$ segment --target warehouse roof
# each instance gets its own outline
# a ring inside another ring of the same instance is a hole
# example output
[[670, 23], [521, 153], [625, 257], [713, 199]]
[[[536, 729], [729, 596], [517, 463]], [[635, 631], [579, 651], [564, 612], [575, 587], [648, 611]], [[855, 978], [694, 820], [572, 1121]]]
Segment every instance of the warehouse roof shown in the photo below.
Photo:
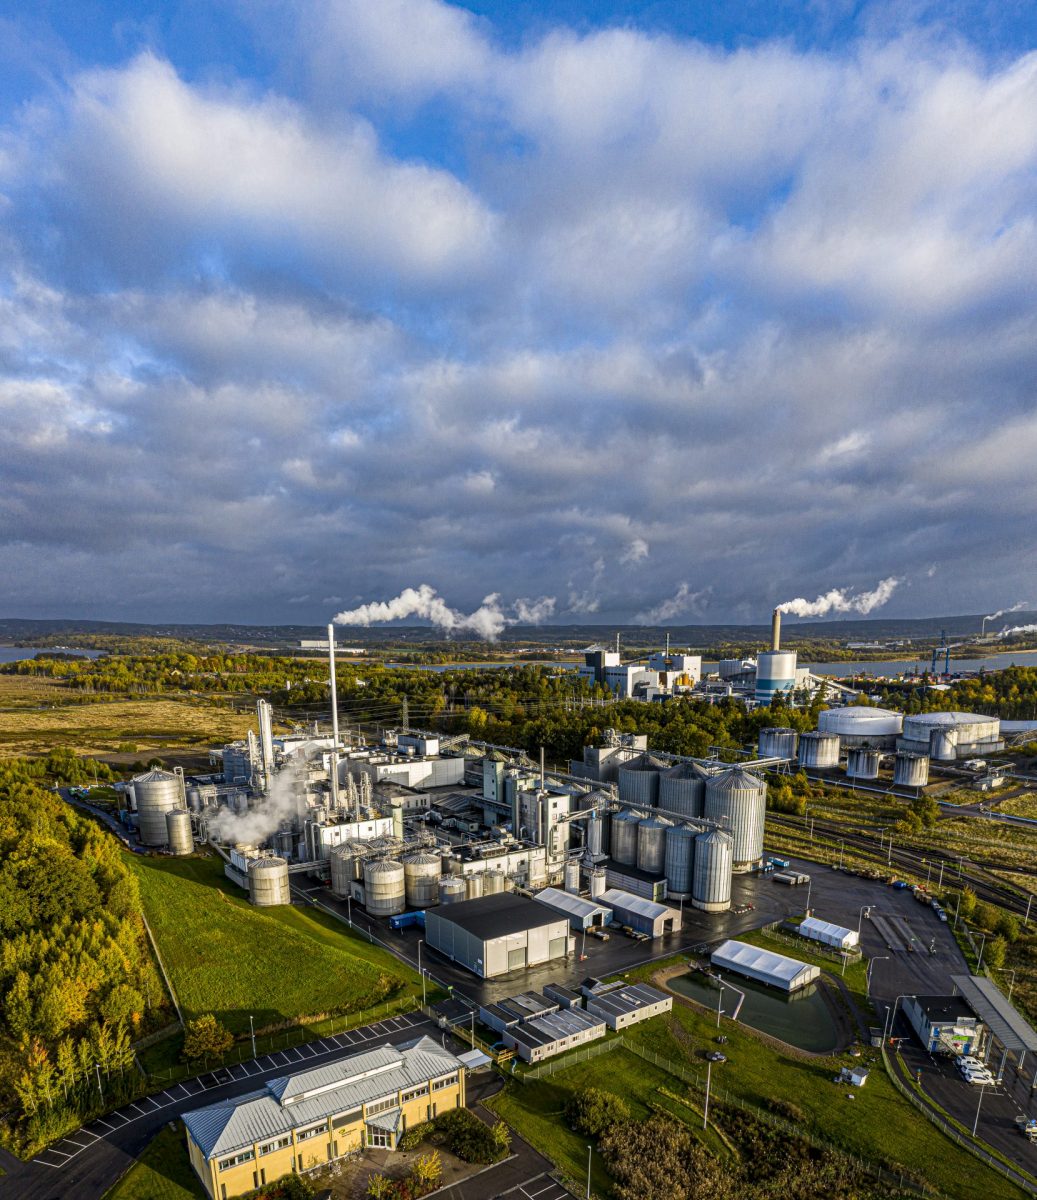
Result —
[[604, 1031], [604, 1020], [577, 1008], [549, 1014], [526, 1022], [519, 1026], [508, 1031], [509, 1037], [531, 1048], [551, 1044], [559, 1040], [599, 1027]]
[[912, 996], [913, 1000], [930, 1022], [943, 1022], [961, 1020], [976, 1020], [976, 1012], [962, 996]]
[[838, 939], [840, 943], [845, 942], [848, 936], [851, 945], [855, 945], [859, 939], [857, 931], [813, 917], [808, 917], [803, 919], [798, 928], [802, 935], [817, 940]]
[[316, 1069], [270, 1080], [262, 1089], [184, 1113], [182, 1118], [196, 1144], [207, 1158], [217, 1153], [226, 1153], [288, 1133], [295, 1128], [320, 1121], [399, 1091], [451, 1073], [463, 1065], [455, 1056], [427, 1036], [407, 1045], [393, 1046], [388, 1044]]
[[1006, 1050], [1015, 1052], [1032, 1051], [1037, 1052], [1037, 1033], [990, 978], [965, 975], [950, 977], [952, 981], [975, 1012]]
[[536, 901], [563, 913], [581, 918], [591, 917], [595, 914], [603, 911], [609, 907], [600, 901], [588, 900], [562, 890], [550, 887], [542, 890], [533, 897]]
[[460, 902], [430, 910], [429, 916], [452, 923], [485, 940], [544, 926], [561, 920], [559, 914], [548, 911], [547, 906], [538, 904], [528, 898], [506, 892]]
[[588, 997], [588, 1008], [591, 1004], [596, 1008], [605, 1010], [619, 1017], [653, 1005], [671, 998], [667, 994], [646, 984], [629, 984], [607, 992], [594, 994]]
[[758, 976], [768, 977], [782, 986], [789, 986], [807, 971], [809, 978], [819, 974], [818, 968], [795, 959], [735, 940], [726, 940], [711, 954], [712, 964], [753, 972]]
[[605, 891], [600, 898], [601, 903], [611, 908], [629, 912], [654, 920], [676, 911], [672, 908], [618, 888], [612, 888]]

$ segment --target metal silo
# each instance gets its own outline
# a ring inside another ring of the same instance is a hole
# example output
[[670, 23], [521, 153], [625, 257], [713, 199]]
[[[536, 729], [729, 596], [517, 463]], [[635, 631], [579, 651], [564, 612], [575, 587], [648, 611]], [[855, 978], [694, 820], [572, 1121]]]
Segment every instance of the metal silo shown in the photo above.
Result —
[[743, 768], [735, 767], [707, 780], [704, 813], [705, 818], [721, 823], [726, 821], [733, 843], [732, 851], [734, 870], [748, 870], [761, 858], [763, 850], [766, 798], [766, 784]]
[[294, 850], [295, 837], [291, 824], [283, 824], [276, 837], [278, 851], [282, 857], [289, 859], [293, 856]]
[[186, 799], [188, 810], [193, 813], [200, 813], [204, 806], [204, 802], [200, 788], [196, 786], [192, 786], [186, 789]]
[[611, 815], [611, 856], [616, 862], [626, 865], [634, 865], [637, 860], [637, 831], [639, 823], [644, 817], [643, 813], [632, 810], [625, 810]]
[[439, 855], [426, 852], [419, 852], [403, 858], [406, 903], [409, 907], [421, 909], [439, 904], [439, 893], [438, 888], [441, 875], [441, 860]]
[[706, 780], [711, 773], [705, 768], [696, 763], [681, 763], [662, 774], [659, 781], [658, 807], [667, 811], [668, 814], [677, 814], [688, 817], [701, 817], [703, 812]]
[[796, 757], [799, 734], [793, 729], [785, 727], [773, 727], [760, 729], [758, 737], [758, 753], [761, 758], [777, 758], [792, 759]]
[[482, 874], [469, 874], [464, 877], [466, 886], [465, 895], [466, 900], [481, 898], [484, 894], [484, 882]]
[[281, 857], [265, 857], [251, 860], [248, 865], [248, 875], [250, 899], [254, 906], [270, 906], [285, 905], [291, 902], [289, 882], [288, 865]]
[[594, 868], [588, 874], [589, 894], [592, 899], [597, 899], [601, 897], [607, 889], [607, 878], [606, 871], [602, 868]]
[[805, 768], [818, 769], [830, 769], [838, 766], [840, 749], [840, 740], [838, 735], [833, 733], [824, 733], [815, 731], [806, 733], [800, 736], [797, 756], [799, 765]]
[[918, 755], [905, 752], [898, 752], [895, 757], [893, 785], [919, 788], [927, 785], [930, 761], [927, 755]]
[[355, 856], [352, 842], [347, 842], [330, 850], [329, 861], [332, 894], [339, 898], [344, 898], [352, 894], [351, 884], [358, 879], [359, 863]]
[[175, 774], [157, 769], [135, 777], [133, 781], [139, 818], [138, 823], [141, 843], [146, 846], [165, 846], [168, 840], [166, 815], [169, 811], [182, 808], [179, 779]]
[[725, 911], [730, 908], [733, 864], [733, 848], [732, 839], [717, 829], [698, 835], [696, 842], [692, 884], [692, 906], [707, 912]]
[[929, 754], [931, 760], [940, 762], [957, 761], [958, 731], [953, 727], [933, 728], [929, 735]]
[[646, 807], [654, 807], [658, 799], [660, 775], [669, 767], [669, 763], [655, 758], [648, 754], [643, 754], [619, 766], [618, 776], [619, 798], [621, 802]]
[[386, 917], [405, 911], [405, 877], [404, 868], [400, 863], [390, 859], [375, 859], [364, 863], [365, 909], [373, 916]]
[[847, 752], [847, 760], [846, 771], [847, 777], [855, 779], [874, 780], [878, 778], [881, 756], [879, 751], [861, 747], [852, 747]]
[[185, 809], [171, 809], [165, 814], [167, 843], [172, 854], [179, 855], [191, 854], [194, 847], [192, 833], [190, 813]]
[[666, 832], [664, 873], [666, 877], [668, 894], [674, 896], [685, 896], [691, 894], [695, 856], [695, 846], [700, 830], [687, 825], [673, 825]]
[[483, 876], [484, 882], [484, 895], [488, 896], [502, 893], [505, 891], [507, 878], [504, 871], [495, 868], [486, 871]]
[[637, 853], [636, 864], [638, 869], [654, 875], [661, 875], [664, 871], [667, 833], [673, 824], [663, 817], [647, 817], [637, 825]]
[[572, 894], [578, 894], [580, 890], [580, 867], [579, 862], [574, 860], [566, 862], [564, 872], [564, 890]]
[[439, 901], [441, 905], [447, 905], [465, 900], [466, 896], [466, 887], [464, 879], [460, 876], [455, 875], [441, 878], [439, 885]]

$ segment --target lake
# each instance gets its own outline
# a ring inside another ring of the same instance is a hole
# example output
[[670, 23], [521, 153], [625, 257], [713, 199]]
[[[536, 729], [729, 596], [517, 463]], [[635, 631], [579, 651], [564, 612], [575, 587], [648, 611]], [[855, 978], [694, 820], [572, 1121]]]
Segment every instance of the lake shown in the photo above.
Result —
[[52, 647], [43, 649], [13, 646], [0, 646], [0, 663], [7, 663], [48, 656], [57, 653], [65, 653], [77, 655], [92, 659], [100, 658], [106, 651], [71, 647]]

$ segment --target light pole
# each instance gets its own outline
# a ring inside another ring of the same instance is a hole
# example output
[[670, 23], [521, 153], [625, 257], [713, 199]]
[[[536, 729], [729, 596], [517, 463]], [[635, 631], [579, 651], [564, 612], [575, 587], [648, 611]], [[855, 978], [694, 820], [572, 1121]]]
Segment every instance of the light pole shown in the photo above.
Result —
[[591, 1176], [592, 1154], [592, 1145], [588, 1144], [587, 1176], [586, 1181], [586, 1200], [590, 1200], [591, 1192]]
[[889, 960], [890, 956], [879, 956], [869, 960], [868, 966], [866, 972], [866, 999], [870, 999], [870, 981], [872, 969], [876, 961], [885, 961]]
[[863, 917], [866, 911], [870, 920], [870, 916], [872, 905], [865, 905], [860, 908], [859, 913], [857, 932], [859, 937], [861, 931]]
[[353, 926], [351, 916], [351, 896], [347, 894], [347, 918], [349, 926], [352, 930]]
[[249, 1018], [250, 1024], [250, 1033], [253, 1058], [254, 1060], [257, 1056], [256, 1051], [256, 1046], [254, 1030], [254, 1024], [253, 1015], [250, 1014]]
[[805, 916], [809, 916], [810, 908], [810, 899], [812, 884], [812, 877], [808, 877], [808, 887], [805, 906]]
[[890, 834], [889, 843], [887, 849], [887, 865], [891, 865], [891, 860], [893, 840], [892, 833]]
[[99, 1096], [103, 1097], [103, 1092], [101, 1083], [100, 1070], [100, 1064], [95, 1062], [95, 1066], [97, 1074], [97, 1081]]
[[704, 1111], [703, 1130], [707, 1129], [708, 1125], [708, 1114], [710, 1094], [712, 1060], [707, 1060], [707, 1083], [705, 1097]]
[[1033, 898], [1033, 894], [1031, 892], [1028, 896], [1026, 911], [1024, 917], [1024, 927], [1027, 927]]
[[940, 871], [938, 883], [938, 889], [942, 891], [942, 885], [945, 863], [945, 861], [941, 860], [940, 865]]
[[842, 868], [844, 847], [844, 841], [840, 840], [839, 870], [843, 869]]
[[1002, 973], [1010, 974], [1012, 978], [1007, 994], [1007, 998], [1010, 1000], [1015, 981], [1016, 971], [1015, 969], [1009, 969], [1005, 968]]
[[985, 943], [986, 933], [981, 931], [981, 945], [977, 963], [977, 972], [981, 969], [982, 965], [983, 956], [985, 949]]
[[422, 970], [421, 961], [422, 947], [424, 939], [423, 938], [418, 940], [417, 949], [417, 966], [423, 981], [423, 990], [424, 988], [424, 976]]
[[892, 1009], [889, 1013], [886, 1024], [884, 1026], [884, 1042], [891, 1035], [893, 1027], [895, 1023], [895, 1015], [897, 1006], [900, 1000], [912, 994], [905, 993], [896, 995]]
[[972, 1137], [976, 1137], [981, 1106], [986, 1084], [982, 1083], [977, 1105], [976, 1113], [972, 1129]]

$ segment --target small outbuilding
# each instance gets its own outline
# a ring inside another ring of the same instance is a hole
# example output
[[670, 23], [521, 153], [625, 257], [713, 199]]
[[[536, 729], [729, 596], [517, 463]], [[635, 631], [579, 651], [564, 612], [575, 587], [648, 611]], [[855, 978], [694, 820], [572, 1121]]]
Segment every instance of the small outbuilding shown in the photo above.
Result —
[[820, 970], [817, 966], [736, 940], [729, 939], [721, 944], [710, 956], [713, 967], [727, 970], [783, 991], [791, 993], [814, 982], [820, 976]]
[[606, 1024], [602, 1017], [575, 1008], [530, 1019], [504, 1031], [502, 1039], [507, 1047], [514, 1050], [520, 1059], [526, 1062], [538, 1062], [604, 1036], [606, 1031]]
[[983, 1026], [970, 1004], [961, 996], [909, 996], [904, 999], [902, 1006], [904, 1013], [923, 1046], [930, 1053], [942, 1050], [959, 1055], [972, 1053], [980, 1044]]
[[801, 936], [838, 949], [849, 950], [857, 947], [859, 943], [859, 935], [857, 931], [847, 928], [813, 917], [807, 917], [797, 927]]
[[548, 887], [533, 896], [536, 901], [566, 916], [572, 929], [576, 931], [584, 931], [596, 926], [606, 925], [612, 921], [612, 909], [599, 901], [585, 899], [571, 893]]
[[481, 977], [490, 978], [564, 958], [572, 949], [569, 922], [564, 915], [530, 899], [506, 892], [426, 910], [425, 940], [427, 945]]
[[610, 888], [602, 894], [599, 901], [613, 912], [613, 923], [627, 926], [652, 938], [679, 931], [681, 927], [681, 912], [677, 909], [617, 888]]
[[672, 1010], [672, 996], [646, 984], [620, 984], [606, 990], [591, 990], [584, 986], [585, 1003], [587, 1012], [603, 1018], [611, 1029], [618, 1030]]

